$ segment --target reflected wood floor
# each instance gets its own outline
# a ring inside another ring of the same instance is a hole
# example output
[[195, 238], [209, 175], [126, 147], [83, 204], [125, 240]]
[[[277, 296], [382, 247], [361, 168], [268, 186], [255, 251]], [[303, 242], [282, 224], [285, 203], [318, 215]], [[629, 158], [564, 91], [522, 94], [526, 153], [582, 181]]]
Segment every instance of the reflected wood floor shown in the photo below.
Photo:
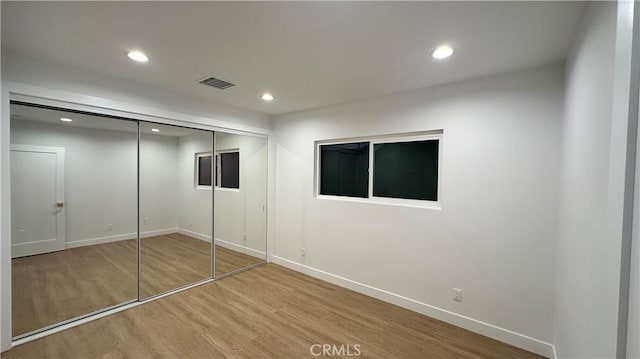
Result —
[[[82, 315], [137, 299], [137, 261], [136, 240], [125, 240], [98, 245], [74, 248], [56, 252], [20, 258], [12, 259], [13, 335], [18, 335]], [[211, 244], [178, 233], [141, 239], [141, 297], [143, 298], [211, 277]], [[264, 260], [221, 247], [216, 245], [216, 276], [263, 261]]]
[[361, 358], [510, 358], [541, 358], [536, 355], [425, 316], [272, 264], [268, 264], [221, 280], [206, 284], [17, 347], [3, 354], [3, 358], [293, 358], [313, 358], [309, 348], [314, 344], [353, 345], [360, 344]]
[[[158, 236], [141, 239], [141, 274], [141, 298], [145, 298], [209, 278], [211, 274], [211, 244], [176, 232], [169, 235]], [[264, 261], [264, 260], [216, 245], [216, 277], [220, 275]]]

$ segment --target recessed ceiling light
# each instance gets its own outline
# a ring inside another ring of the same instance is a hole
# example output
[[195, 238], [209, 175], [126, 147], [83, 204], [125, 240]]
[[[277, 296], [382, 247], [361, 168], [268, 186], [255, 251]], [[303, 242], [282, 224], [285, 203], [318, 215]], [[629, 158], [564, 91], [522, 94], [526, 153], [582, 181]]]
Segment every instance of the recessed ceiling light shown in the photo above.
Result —
[[72, 122], [73, 120], [69, 118], [60, 118], [60, 121], [65, 122]]
[[453, 48], [451, 46], [447, 45], [439, 45], [431, 54], [431, 56], [435, 59], [445, 59], [451, 56], [454, 52]]
[[132, 50], [134, 51], [129, 51], [127, 54], [128, 58], [137, 62], [139, 62], [143, 63], [148, 61], [149, 59], [147, 55], [142, 52], [138, 50]]
[[153, 132], [160, 132], [160, 130], [156, 128], [154, 128], [150, 130]]
[[261, 97], [262, 100], [267, 101], [272, 101], [274, 99], [273, 95], [272, 95], [269, 93], [264, 93]]

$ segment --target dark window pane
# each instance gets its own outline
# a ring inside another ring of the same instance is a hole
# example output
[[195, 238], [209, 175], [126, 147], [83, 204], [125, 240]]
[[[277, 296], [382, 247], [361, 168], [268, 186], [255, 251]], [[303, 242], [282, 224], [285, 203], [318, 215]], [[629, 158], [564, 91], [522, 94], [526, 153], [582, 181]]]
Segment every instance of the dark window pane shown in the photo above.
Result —
[[218, 186], [219, 184], [219, 173], [218, 169], [219, 163], [219, 157], [217, 154], [215, 157], [215, 172], [214, 170], [215, 178], [215, 186]]
[[438, 185], [438, 162], [439, 140], [426, 140], [424, 141], [374, 144], [374, 162], [373, 195], [379, 197], [385, 197], [424, 200], [437, 201]]
[[362, 142], [360, 143], [355, 143], [328, 145], [320, 145], [320, 194], [327, 195], [358, 197], [368, 198], [368, 176], [369, 142]]
[[221, 153], [220, 156], [221, 187], [226, 188], [239, 188], [239, 152], [231, 152], [229, 153]]
[[211, 156], [202, 156], [198, 158], [198, 185], [203, 186], [211, 186], [212, 171], [211, 162]]

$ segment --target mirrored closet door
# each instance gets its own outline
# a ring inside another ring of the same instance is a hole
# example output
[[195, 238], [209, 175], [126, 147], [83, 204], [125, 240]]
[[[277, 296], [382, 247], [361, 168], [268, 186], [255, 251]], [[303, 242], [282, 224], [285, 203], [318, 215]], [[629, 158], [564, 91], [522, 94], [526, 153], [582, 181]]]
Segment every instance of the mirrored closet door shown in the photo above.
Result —
[[259, 137], [219, 132], [215, 133], [215, 209], [214, 214], [215, 228], [215, 273], [216, 277], [237, 271], [266, 261], [266, 215], [267, 193], [267, 139]]
[[140, 122], [140, 298], [143, 299], [207, 279], [212, 278], [212, 210], [213, 206], [212, 191], [213, 168], [212, 164], [213, 132], [144, 122]]
[[112, 117], [16, 102], [12, 102], [10, 112], [11, 165], [12, 323], [14, 339], [21, 338], [61, 324], [132, 302], [141, 301], [190, 285], [234, 273], [266, 261], [267, 139], [261, 137], [209, 131]]
[[137, 165], [138, 122], [13, 103], [10, 107], [12, 306], [12, 333], [17, 337], [78, 317], [136, 300], [138, 296], [137, 263]]

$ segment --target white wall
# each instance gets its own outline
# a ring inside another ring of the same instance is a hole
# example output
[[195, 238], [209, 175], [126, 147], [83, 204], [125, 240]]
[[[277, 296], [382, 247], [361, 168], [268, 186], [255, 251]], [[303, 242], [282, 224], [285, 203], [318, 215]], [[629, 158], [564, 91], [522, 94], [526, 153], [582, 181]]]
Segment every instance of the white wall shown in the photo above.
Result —
[[[22, 144], [65, 147], [66, 242], [68, 248], [136, 237], [137, 222], [137, 125], [132, 122], [123, 122], [123, 131], [100, 130], [67, 126], [56, 126], [33, 121], [13, 120], [12, 125], [11, 140], [12, 144]], [[177, 228], [177, 208], [166, 205], [177, 201], [176, 183], [177, 139], [164, 136], [153, 136], [145, 139], [141, 149], [142, 168], [141, 189], [141, 216], [149, 218], [148, 224], [140, 229], [143, 232]], [[166, 166], [168, 160], [172, 166]], [[109, 223], [113, 229], [108, 229]]]
[[[181, 210], [179, 203], [178, 171], [179, 167], [178, 146], [178, 137], [141, 133], [140, 140], [140, 230], [142, 236], [171, 233], [178, 227], [178, 214]], [[132, 198], [136, 197], [137, 192], [133, 191]]]
[[211, 190], [196, 188], [195, 175], [196, 153], [212, 152], [213, 142], [213, 134], [210, 132], [200, 132], [195, 134], [180, 137], [178, 140], [178, 187], [179, 191], [178, 202], [179, 206], [178, 221], [178, 227], [183, 230], [189, 232], [185, 233], [200, 239], [211, 241], [212, 222], [211, 218], [212, 206], [212, 195]]
[[612, 111], [616, 18], [616, 2], [590, 4], [568, 62], [566, 82], [565, 107], [558, 229], [554, 342], [559, 358], [613, 358], [616, 353], [620, 248], [607, 233], [611, 120]]
[[[640, 359], [640, 232], [640, 198], [640, 174], [636, 173], [635, 202], [634, 210], [635, 216], [635, 221], [633, 231], [633, 241], [632, 245], [630, 287], [628, 321], [627, 346], [627, 359]], [[636, 169], [640, 169], [640, 146], [638, 152]]]
[[[631, 261], [630, 270], [629, 307], [627, 315], [628, 332], [627, 333], [627, 359], [640, 359], [640, 145], [636, 149], [636, 161], [634, 215], [634, 223], [632, 233]], [[640, 126], [636, 134], [640, 138]]]
[[240, 154], [240, 190], [216, 189], [215, 198], [215, 224], [216, 238], [221, 245], [255, 256], [266, 259], [266, 212], [267, 190], [267, 140], [263, 138], [217, 132], [216, 137], [216, 151], [238, 149]]
[[[135, 132], [102, 131], [75, 127], [64, 127], [29, 121], [12, 120], [11, 143], [63, 147], [65, 148], [65, 200], [67, 244], [123, 234], [129, 235], [136, 232], [137, 145], [136, 123], [123, 122], [123, 127]], [[113, 224], [114, 231], [107, 231], [107, 224]]]
[[[277, 145], [276, 200], [276, 246], [274, 259], [282, 263], [295, 262], [419, 302], [423, 309], [432, 306], [455, 314], [441, 314], [445, 321], [461, 315], [537, 339], [542, 343], [498, 330], [502, 339], [547, 353], [551, 342], [556, 213], [563, 89], [563, 71], [560, 65], [546, 67], [409, 92], [277, 117], [274, 125]], [[443, 129], [441, 169], [441, 210], [425, 209], [318, 199], [313, 197], [314, 159], [314, 141], [318, 140]], [[464, 289], [464, 302], [452, 301], [453, 287]], [[301, 247], [306, 247], [306, 257], [301, 257]], [[488, 335], [495, 329], [484, 326]]]

